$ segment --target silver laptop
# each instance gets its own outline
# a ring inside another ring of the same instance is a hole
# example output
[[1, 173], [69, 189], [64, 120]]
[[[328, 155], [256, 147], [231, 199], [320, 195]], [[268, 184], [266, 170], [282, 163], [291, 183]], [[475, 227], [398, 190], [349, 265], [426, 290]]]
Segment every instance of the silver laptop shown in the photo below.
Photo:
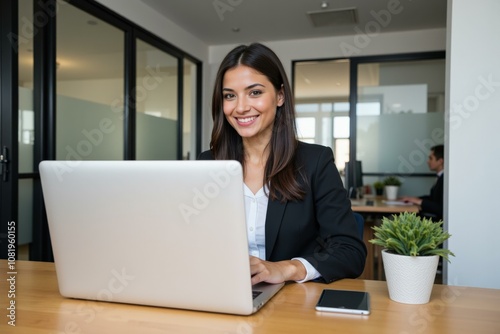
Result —
[[242, 169], [237, 161], [42, 161], [39, 167], [60, 293], [65, 297], [247, 315], [255, 312], [281, 288], [283, 284], [258, 284], [252, 290], [246, 229]]

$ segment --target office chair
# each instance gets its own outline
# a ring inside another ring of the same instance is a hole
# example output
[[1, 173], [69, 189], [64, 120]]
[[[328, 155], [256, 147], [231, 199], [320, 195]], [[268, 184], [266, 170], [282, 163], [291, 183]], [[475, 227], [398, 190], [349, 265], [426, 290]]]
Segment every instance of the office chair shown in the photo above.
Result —
[[354, 212], [353, 213], [353, 214], [356, 220], [358, 231], [360, 233], [360, 237], [362, 241], [363, 240], [364, 230], [364, 218], [361, 214]]

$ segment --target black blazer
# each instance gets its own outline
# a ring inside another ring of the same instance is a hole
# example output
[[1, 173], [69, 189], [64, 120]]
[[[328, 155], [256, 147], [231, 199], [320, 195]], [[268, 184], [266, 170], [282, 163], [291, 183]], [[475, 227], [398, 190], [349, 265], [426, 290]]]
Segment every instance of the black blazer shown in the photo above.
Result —
[[443, 217], [443, 207], [444, 185], [444, 173], [437, 178], [436, 182], [431, 189], [429, 195], [419, 197], [422, 199], [421, 208], [421, 214], [425, 216], [435, 217], [440, 221]]
[[[337, 169], [335, 165], [332, 150], [327, 147], [299, 142], [296, 156], [297, 166], [303, 166], [309, 185], [309, 189], [304, 199], [298, 202], [289, 201], [282, 203], [269, 199], [265, 226], [266, 254], [267, 261], [289, 260], [295, 257], [301, 257], [305, 259], [318, 270], [325, 282], [331, 282], [337, 279], [358, 277], [363, 272], [366, 258], [366, 247], [357, 230], [355, 219], [351, 210], [351, 205]], [[198, 159], [205, 160], [213, 159], [210, 151], [204, 151]]]

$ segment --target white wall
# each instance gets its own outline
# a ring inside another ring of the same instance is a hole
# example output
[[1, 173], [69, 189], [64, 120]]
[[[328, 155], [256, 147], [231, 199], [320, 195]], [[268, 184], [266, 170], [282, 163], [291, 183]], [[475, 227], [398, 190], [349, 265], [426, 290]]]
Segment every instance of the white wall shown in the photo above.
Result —
[[500, 288], [500, 252], [498, 248], [500, 233], [500, 217], [497, 209], [500, 185], [500, 176], [498, 167], [500, 163], [499, 149], [500, 135], [498, 128], [500, 121], [500, 44], [497, 39], [500, 34], [500, 2], [496, 0], [479, 0], [475, 1], [459, 0], [448, 0], [447, 91], [447, 108], [449, 115], [445, 130], [447, 134], [446, 142], [445, 185], [448, 189], [447, 196], [448, 228], [452, 236], [447, 246], [457, 255], [448, 266], [448, 275], [444, 278], [448, 284], [455, 285], [496, 288]]

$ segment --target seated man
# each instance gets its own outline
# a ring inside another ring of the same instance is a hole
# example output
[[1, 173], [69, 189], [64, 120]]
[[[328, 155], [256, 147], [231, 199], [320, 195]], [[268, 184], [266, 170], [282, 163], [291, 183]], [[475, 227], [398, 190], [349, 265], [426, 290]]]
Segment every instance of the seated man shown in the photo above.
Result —
[[420, 206], [420, 215], [436, 220], [443, 220], [443, 212], [444, 164], [444, 145], [437, 145], [432, 147], [427, 161], [429, 169], [437, 173], [437, 179], [430, 191], [429, 195], [414, 197], [407, 196], [402, 198], [403, 201], [410, 202], [419, 206]]

